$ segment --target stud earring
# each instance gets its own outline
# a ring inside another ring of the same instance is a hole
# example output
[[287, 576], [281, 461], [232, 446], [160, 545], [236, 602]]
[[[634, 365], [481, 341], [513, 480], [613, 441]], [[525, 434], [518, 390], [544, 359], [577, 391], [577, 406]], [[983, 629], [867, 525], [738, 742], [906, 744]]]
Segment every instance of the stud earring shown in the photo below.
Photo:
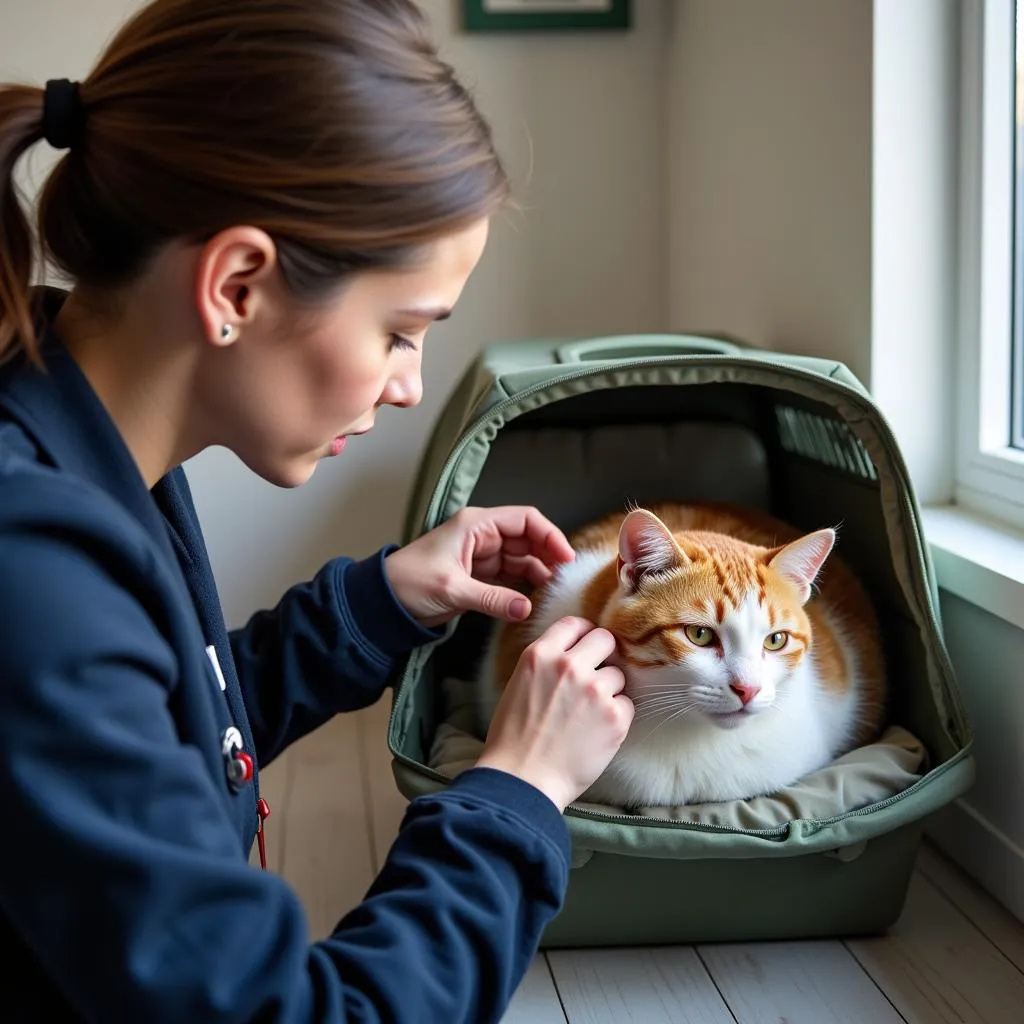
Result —
[[224, 324], [221, 329], [221, 337], [224, 341], [230, 339], [234, 331], [233, 325], [229, 324]]

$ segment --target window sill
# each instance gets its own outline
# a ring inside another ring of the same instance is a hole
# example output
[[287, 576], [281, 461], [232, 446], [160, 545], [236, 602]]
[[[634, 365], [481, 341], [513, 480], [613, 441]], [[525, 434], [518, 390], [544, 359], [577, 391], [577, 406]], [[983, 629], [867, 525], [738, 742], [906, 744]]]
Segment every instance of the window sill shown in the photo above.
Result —
[[1024, 630], [1024, 532], [994, 521], [956, 505], [925, 507], [922, 511], [925, 534], [930, 547], [939, 587]]

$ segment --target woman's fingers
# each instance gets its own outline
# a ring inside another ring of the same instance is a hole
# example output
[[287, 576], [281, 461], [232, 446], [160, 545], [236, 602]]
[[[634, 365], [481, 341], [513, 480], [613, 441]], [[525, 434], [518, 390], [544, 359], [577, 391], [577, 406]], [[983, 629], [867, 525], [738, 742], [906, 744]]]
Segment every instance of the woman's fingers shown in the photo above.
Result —
[[481, 559], [474, 562], [472, 575], [481, 581], [490, 582], [514, 583], [525, 581], [538, 588], [552, 577], [552, 569], [539, 559], [532, 555], [520, 556], [510, 556], [502, 554]]
[[616, 640], [610, 632], [602, 628], [595, 628], [579, 639], [573, 647], [572, 652], [573, 657], [578, 660], [581, 667], [593, 669], [603, 664], [608, 657], [616, 650]]
[[627, 735], [632, 715], [632, 703], [623, 692], [624, 678], [620, 670], [611, 666], [600, 667], [603, 660], [616, 647], [613, 636], [584, 618], [561, 618], [522, 653], [491, 722], [485, 747], [478, 764], [511, 772], [547, 794], [560, 810], [586, 790], [608, 766]]
[[521, 537], [519, 538], [503, 538], [501, 549], [502, 554], [506, 557], [520, 557], [535, 554], [533, 543], [527, 538]]
[[523, 560], [522, 564], [515, 567], [514, 571], [519, 578], [528, 580], [534, 587], [539, 587], [546, 583], [552, 576], [552, 570], [538, 559], [531, 557]]
[[532, 555], [521, 557], [503, 557], [500, 573], [502, 577], [515, 581], [526, 581], [535, 587], [539, 587], [548, 581], [552, 575], [552, 570], [544, 563]]
[[579, 640], [595, 628], [593, 623], [580, 617], [566, 617], [556, 621], [534, 642], [534, 646], [542, 647], [550, 651], [557, 651], [566, 652], [575, 646]]
[[602, 691], [613, 697], [621, 693], [625, 686], [625, 677], [621, 669], [611, 666], [606, 666], [597, 670], [595, 674], [595, 682]]
[[473, 510], [478, 525], [487, 527], [496, 532], [501, 549], [509, 549], [512, 554], [520, 555], [530, 553], [551, 564], [572, 561], [576, 555], [562, 531], [536, 509], [530, 506], [505, 506], [501, 507]]

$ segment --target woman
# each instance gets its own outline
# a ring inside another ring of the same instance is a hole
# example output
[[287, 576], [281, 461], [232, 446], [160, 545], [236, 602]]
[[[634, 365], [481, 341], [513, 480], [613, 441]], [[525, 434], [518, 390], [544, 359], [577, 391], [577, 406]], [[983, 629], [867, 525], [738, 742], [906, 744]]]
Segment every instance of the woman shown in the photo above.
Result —
[[[334, 714], [375, 702], [397, 655], [433, 638], [438, 625], [469, 609], [511, 619], [529, 614], [529, 603], [501, 581], [542, 579], [573, 554], [562, 534], [533, 509], [468, 510], [414, 543], [359, 561], [338, 558], [234, 633], [226, 630], [181, 463], [212, 444], [225, 445], [263, 478], [286, 487], [307, 481], [323, 455], [341, 453], [347, 436], [369, 429], [380, 405], [412, 406], [420, 399], [420, 355], [430, 322], [448, 315], [479, 258], [507, 186], [483, 119], [434, 49], [410, 0], [155, 0], [121, 30], [86, 82], [0, 88], [0, 780], [5, 818], [0, 854], [0, 1000], [3, 1020], [133, 1021], [490, 1021], [500, 1018], [566, 888], [569, 843], [561, 812], [609, 763], [632, 718], [608, 634], [577, 620], [558, 623], [520, 661], [479, 763], [440, 795], [414, 800], [378, 880], [327, 940], [310, 944], [300, 902], [280, 878], [246, 863], [261, 819], [257, 769]], [[32, 290], [34, 238], [13, 188], [15, 162], [40, 139], [69, 150], [44, 186], [38, 218], [43, 251], [75, 283], [70, 293]]]

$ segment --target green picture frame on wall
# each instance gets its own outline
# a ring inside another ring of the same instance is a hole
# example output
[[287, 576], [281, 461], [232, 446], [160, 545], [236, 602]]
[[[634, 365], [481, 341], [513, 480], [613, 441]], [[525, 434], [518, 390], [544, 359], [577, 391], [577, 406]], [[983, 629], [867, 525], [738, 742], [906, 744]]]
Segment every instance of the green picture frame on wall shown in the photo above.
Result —
[[631, 0], [462, 0], [463, 26], [467, 32], [490, 32], [592, 30], [628, 30], [631, 26]]

